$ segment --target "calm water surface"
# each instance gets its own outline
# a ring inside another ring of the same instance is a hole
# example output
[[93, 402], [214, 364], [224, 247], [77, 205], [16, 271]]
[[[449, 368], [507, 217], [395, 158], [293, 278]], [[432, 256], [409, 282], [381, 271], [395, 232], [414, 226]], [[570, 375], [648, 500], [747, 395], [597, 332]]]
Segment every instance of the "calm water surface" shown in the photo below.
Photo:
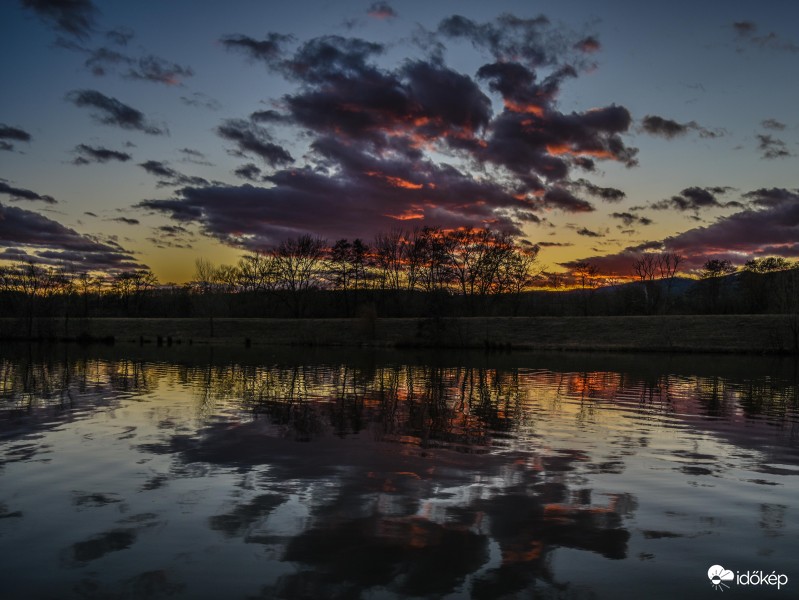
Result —
[[746, 357], [472, 354], [274, 350], [225, 351], [208, 348], [28, 348], [0, 348], [0, 598], [406, 598], [559, 598], [718, 597], [706, 573], [712, 564], [740, 573], [760, 571], [788, 576], [786, 587], [728, 584], [724, 597], [799, 597], [799, 395], [795, 361]]

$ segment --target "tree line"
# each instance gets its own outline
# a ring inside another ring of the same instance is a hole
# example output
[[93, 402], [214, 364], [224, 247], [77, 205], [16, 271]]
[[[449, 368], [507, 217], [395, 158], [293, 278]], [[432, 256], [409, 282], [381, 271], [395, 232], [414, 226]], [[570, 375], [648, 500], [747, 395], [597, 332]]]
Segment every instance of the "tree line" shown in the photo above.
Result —
[[270, 250], [248, 252], [234, 265], [216, 265], [202, 258], [196, 260], [192, 279], [186, 284], [160, 284], [152, 272], [144, 269], [105, 275], [70, 271], [29, 262], [0, 267], [0, 315], [25, 319], [31, 331], [34, 317], [84, 318], [102, 316], [208, 317], [212, 332], [214, 317], [373, 317], [507, 315], [624, 315], [628, 314], [797, 312], [799, 293], [797, 264], [780, 257], [753, 258], [738, 271], [728, 260], [708, 259], [696, 279], [678, 276], [685, 259], [673, 252], [644, 252], [633, 259], [630, 268], [635, 280], [602, 274], [596, 266], [586, 261], [574, 264], [568, 273], [547, 272], [538, 263], [538, 246], [489, 229], [464, 228], [451, 230], [428, 227], [379, 233], [372, 241], [340, 239], [331, 244], [309, 234], [286, 240]]

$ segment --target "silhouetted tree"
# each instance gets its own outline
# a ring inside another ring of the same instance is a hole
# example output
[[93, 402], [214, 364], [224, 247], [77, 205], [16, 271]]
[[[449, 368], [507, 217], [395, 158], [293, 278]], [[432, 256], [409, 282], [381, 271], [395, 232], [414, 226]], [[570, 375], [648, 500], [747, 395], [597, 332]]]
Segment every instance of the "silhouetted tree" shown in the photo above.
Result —
[[321, 263], [325, 253], [325, 240], [308, 235], [304, 235], [297, 238], [289, 239], [281, 243], [275, 254], [275, 267], [277, 271], [280, 285], [285, 292], [285, 298], [292, 310], [295, 317], [299, 317], [303, 315], [308, 292], [314, 287], [318, 286], [321, 281]]
[[710, 312], [717, 312], [720, 306], [720, 301], [724, 285], [726, 281], [726, 276], [730, 275], [736, 271], [736, 269], [729, 260], [715, 259], [709, 259], [703, 266], [700, 276], [702, 280], [707, 310]]

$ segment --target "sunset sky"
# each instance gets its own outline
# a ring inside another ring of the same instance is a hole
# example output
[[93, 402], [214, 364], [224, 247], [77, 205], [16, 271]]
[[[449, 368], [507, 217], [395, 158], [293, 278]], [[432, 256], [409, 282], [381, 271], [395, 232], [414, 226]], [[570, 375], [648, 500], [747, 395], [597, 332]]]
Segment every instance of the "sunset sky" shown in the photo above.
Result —
[[628, 273], [634, 256], [646, 248], [681, 252], [688, 272], [713, 257], [741, 264], [752, 257], [774, 255], [799, 259], [799, 77], [799, 4], [781, 1], [745, 2], [519, 1], [270, 2], [265, 0], [194, 1], [10, 0], [0, 4], [3, 93], [0, 97], [0, 260], [31, 259], [79, 270], [113, 271], [148, 266], [163, 282], [189, 280], [197, 257], [233, 264], [243, 252], [271, 247], [286, 238], [309, 233], [330, 240], [359, 237], [371, 242], [376, 232], [423, 226], [487, 226], [512, 233], [541, 246], [540, 262], [555, 272], [586, 258], [606, 272]]

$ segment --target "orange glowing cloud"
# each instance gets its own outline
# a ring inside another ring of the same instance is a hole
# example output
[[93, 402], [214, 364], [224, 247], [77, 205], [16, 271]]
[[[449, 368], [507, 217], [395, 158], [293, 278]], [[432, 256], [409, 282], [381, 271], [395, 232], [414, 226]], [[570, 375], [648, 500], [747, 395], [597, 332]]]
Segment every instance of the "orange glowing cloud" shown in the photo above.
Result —
[[552, 155], [559, 155], [588, 156], [599, 159], [615, 159], [616, 157], [610, 152], [604, 149], [596, 149], [592, 150], [580, 149], [575, 149], [566, 144], [560, 144], [558, 145], [547, 145], [546, 148], [548, 153]]
[[520, 103], [510, 99], [505, 99], [504, 102], [505, 109], [511, 112], [533, 114], [539, 117], [544, 117], [544, 108], [535, 104]]

